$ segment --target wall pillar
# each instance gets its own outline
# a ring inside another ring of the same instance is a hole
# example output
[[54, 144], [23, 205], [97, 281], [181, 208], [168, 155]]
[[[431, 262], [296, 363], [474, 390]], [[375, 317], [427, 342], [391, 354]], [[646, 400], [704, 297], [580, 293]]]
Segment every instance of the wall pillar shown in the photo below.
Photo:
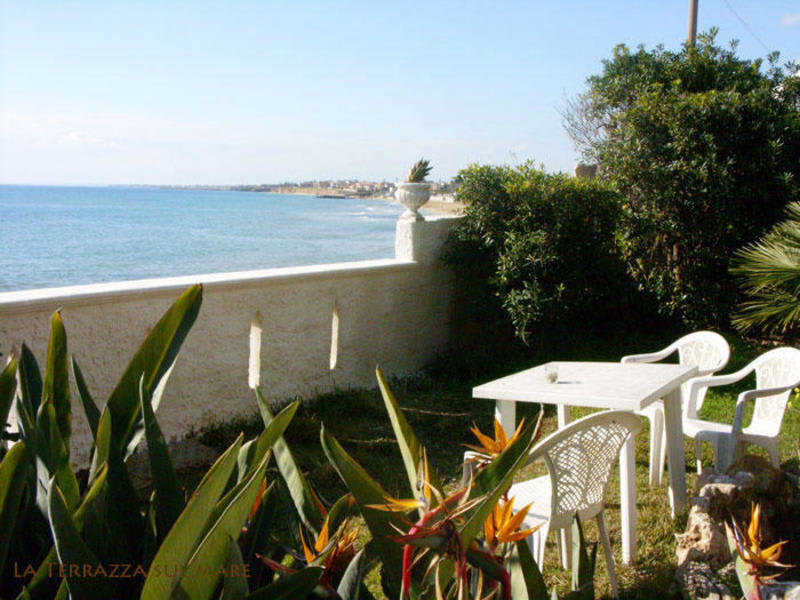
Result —
[[395, 252], [397, 260], [410, 261], [416, 262], [422, 265], [431, 265], [440, 260], [443, 251], [443, 247], [451, 228], [456, 224], [460, 217], [439, 217], [418, 221], [407, 219], [399, 219], [396, 228]]

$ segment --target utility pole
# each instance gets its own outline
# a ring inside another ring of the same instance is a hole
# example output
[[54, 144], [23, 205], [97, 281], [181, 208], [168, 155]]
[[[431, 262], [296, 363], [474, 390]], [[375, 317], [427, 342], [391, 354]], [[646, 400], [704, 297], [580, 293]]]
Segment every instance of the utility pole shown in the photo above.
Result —
[[687, 42], [690, 47], [694, 47], [696, 42], [697, 26], [698, 4], [698, 0], [689, 0], [689, 10], [688, 33]]

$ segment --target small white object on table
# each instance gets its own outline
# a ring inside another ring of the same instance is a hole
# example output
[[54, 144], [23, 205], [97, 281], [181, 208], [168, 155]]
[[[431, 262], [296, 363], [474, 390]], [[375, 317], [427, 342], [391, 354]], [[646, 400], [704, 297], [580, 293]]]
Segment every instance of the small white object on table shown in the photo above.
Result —
[[[684, 511], [686, 506], [686, 487], [681, 410], [680, 385], [697, 374], [697, 368], [674, 364], [598, 362], [551, 362], [501, 378], [473, 388], [473, 398], [496, 400], [496, 417], [509, 436], [516, 428], [516, 402], [557, 404], [559, 428], [570, 421], [569, 406], [580, 406], [604, 409], [639, 410], [656, 401], [663, 400], [669, 465], [669, 489], [672, 517]], [[620, 469], [622, 537], [622, 559], [626, 564], [636, 559], [635, 440], [627, 441], [620, 454]]]

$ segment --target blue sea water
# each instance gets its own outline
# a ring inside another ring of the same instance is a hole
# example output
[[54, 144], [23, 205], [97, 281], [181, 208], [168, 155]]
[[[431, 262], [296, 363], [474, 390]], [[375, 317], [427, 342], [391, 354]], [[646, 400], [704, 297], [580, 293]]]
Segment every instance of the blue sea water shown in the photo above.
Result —
[[70, 187], [0, 186], [0, 291], [6, 291], [145, 278], [175, 276], [386, 258], [394, 256], [394, 228], [402, 207], [393, 202], [353, 199], [329, 199], [310, 196], [243, 192], [182, 190], [134, 187]]

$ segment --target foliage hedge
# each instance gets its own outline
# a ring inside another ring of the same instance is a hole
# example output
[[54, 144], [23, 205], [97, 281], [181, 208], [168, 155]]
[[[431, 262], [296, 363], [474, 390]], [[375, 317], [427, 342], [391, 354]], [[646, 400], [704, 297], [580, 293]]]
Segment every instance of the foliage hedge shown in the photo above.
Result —
[[729, 51], [714, 45], [714, 31], [699, 37], [698, 45], [673, 52], [662, 49], [631, 51], [624, 46], [616, 47], [612, 58], [604, 62], [602, 74], [589, 78], [589, 89], [581, 102], [586, 117], [601, 134], [583, 147], [585, 153], [599, 161], [603, 175], [623, 196], [618, 245], [631, 275], [639, 286], [657, 296], [661, 312], [678, 317], [691, 327], [727, 326], [740, 293], [728, 269], [733, 252], [755, 240], [778, 221], [786, 204], [800, 198], [800, 79], [792, 76], [797, 66], [789, 64], [787, 69], [776, 67], [777, 55], [770, 56], [768, 64], [736, 58], [734, 44]]
[[458, 175], [458, 200], [465, 204], [465, 217], [452, 233], [445, 260], [453, 266], [473, 301], [471, 318], [485, 321], [493, 310], [501, 309], [509, 316], [517, 335], [526, 342], [537, 329], [547, 329], [578, 320], [587, 323], [601, 322], [612, 312], [617, 313], [625, 282], [624, 270], [615, 255], [614, 230], [620, 213], [617, 194], [603, 182], [575, 179], [562, 174], [548, 174], [529, 162], [517, 167], [472, 165]]
[[779, 220], [787, 203], [800, 200], [800, 82], [796, 64], [777, 67], [777, 54], [769, 55], [767, 63], [739, 59], [734, 43], [729, 51], [714, 45], [715, 30], [699, 36], [698, 45], [677, 51], [616, 48], [599, 75], [588, 78], [588, 91], [570, 104], [564, 120], [568, 131], [584, 156], [600, 163], [600, 180], [588, 181], [544, 173], [529, 162], [519, 167], [471, 166], [460, 173], [458, 198], [466, 204], [466, 217], [453, 236], [448, 257], [470, 291], [471, 317], [484, 321], [497, 310], [505, 311], [518, 337], [528, 341], [533, 331], [578, 320], [583, 327], [616, 320], [633, 302], [689, 328], [727, 327], [742, 295], [729, 269], [737, 251], [756, 240]]

